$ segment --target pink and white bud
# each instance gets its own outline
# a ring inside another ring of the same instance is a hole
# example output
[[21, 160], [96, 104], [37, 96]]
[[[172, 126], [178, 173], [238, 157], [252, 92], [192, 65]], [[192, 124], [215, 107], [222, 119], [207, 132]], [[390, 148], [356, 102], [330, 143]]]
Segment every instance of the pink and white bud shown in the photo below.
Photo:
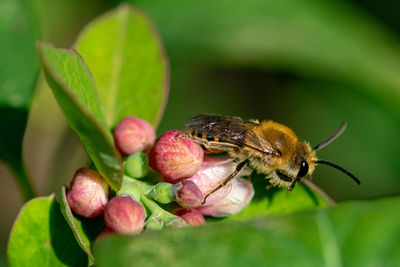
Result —
[[204, 215], [210, 215], [216, 217], [222, 217], [232, 215], [238, 213], [248, 205], [254, 195], [254, 189], [252, 183], [242, 178], [235, 178], [232, 183], [232, 187], [230, 192], [225, 198], [213, 203], [209, 205], [202, 206], [196, 209]]
[[[219, 157], [205, 156], [200, 170], [190, 178], [186, 179], [186, 181], [191, 181], [195, 183], [200, 190], [204, 196], [210, 192], [214, 189], [220, 184], [235, 170], [236, 166], [232, 158], [223, 157]], [[227, 196], [227, 195], [231, 189], [231, 184], [227, 184], [214, 193], [207, 197], [205, 204], [206, 205], [213, 203], [222, 199]], [[241, 175], [242, 172], [238, 174]]]
[[152, 125], [150, 125], [147, 121], [134, 117], [128, 116], [120, 121], [115, 129], [114, 133], [114, 138], [115, 144], [118, 150], [124, 155], [130, 155], [143, 150], [145, 151], [149, 149], [154, 142], [155, 138], [155, 131]]
[[199, 207], [201, 204], [203, 200], [203, 195], [199, 188], [191, 181], [186, 180], [173, 185], [173, 195], [175, 200], [181, 207], [188, 208], [192, 208]]
[[76, 172], [70, 186], [69, 190], [67, 194], [67, 201], [71, 209], [76, 213], [80, 215], [88, 218], [98, 216], [104, 213], [105, 207], [108, 201], [109, 191], [109, 187], [105, 179], [96, 171], [91, 169], [85, 168], [79, 168]]
[[188, 225], [192, 226], [196, 226], [203, 225], [206, 223], [204, 217], [200, 212], [195, 209], [178, 209], [174, 211], [174, 214], [182, 218]]
[[104, 219], [107, 226], [115, 231], [120, 234], [136, 234], [140, 233], [143, 229], [145, 224], [145, 211], [143, 207], [129, 195], [120, 195], [111, 199], [107, 205], [104, 214]]
[[188, 138], [183, 137], [185, 134], [177, 130], [169, 130], [160, 136], [149, 153], [149, 166], [163, 175], [165, 181], [173, 183], [180, 179], [189, 177], [196, 173], [200, 168], [203, 160], [204, 154], [203, 150], [199, 144]]

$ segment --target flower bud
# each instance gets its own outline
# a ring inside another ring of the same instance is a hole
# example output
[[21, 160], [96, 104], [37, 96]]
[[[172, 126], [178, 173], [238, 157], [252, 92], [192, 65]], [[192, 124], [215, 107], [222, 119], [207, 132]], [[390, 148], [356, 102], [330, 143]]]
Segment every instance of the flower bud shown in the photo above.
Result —
[[[191, 181], [195, 183], [200, 190], [204, 196], [210, 192], [223, 182], [234, 170], [236, 166], [233, 162], [232, 158], [223, 157], [219, 157], [205, 156], [200, 170], [190, 178], [186, 179], [186, 181]], [[227, 184], [214, 193], [207, 197], [205, 205], [210, 204], [226, 197], [229, 192], [231, 188], [231, 184]]]
[[185, 134], [177, 130], [169, 130], [160, 136], [151, 150], [149, 154], [149, 165], [155, 170], [159, 172], [164, 176], [164, 180], [168, 182], [173, 182], [179, 179], [189, 177], [196, 173], [200, 169], [204, 154], [203, 150], [199, 144], [188, 138], [183, 137]]
[[146, 121], [135, 117], [128, 116], [121, 120], [115, 129], [114, 134], [114, 139], [116, 146], [120, 152], [124, 155], [130, 155], [136, 152], [149, 149], [154, 142], [155, 138], [155, 131], [153, 127]]
[[154, 186], [153, 190], [150, 193], [152, 198], [158, 202], [164, 204], [172, 203], [171, 202], [175, 200], [174, 199], [173, 193], [174, 193], [173, 189], [173, 185], [169, 183], [161, 182]]
[[104, 214], [104, 218], [106, 225], [114, 230], [118, 233], [123, 234], [138, 234], [143, 230], [145, 222], [145, 212], [144, 208], [129, 195], [120, 195], [111, 199], [107, 205]]
[[200, 206], [203, 200], [203, 195], [199, 188], [191, 181], [186, 180], [173, 185], [173, 193], [175, 200], [181, 207], [188, 208], [192, 208]]
[[115, 234], [116, 232], [112, 229], [108, 227], [106, 227], [98, 236], [96, 239], [96, 241], [97, 241], [106, 236], [109, 236]]
[[93, 217], [98, 216], [104, 213], [104, 210], [108, 200], [109, 192], [109, 187], [107, 183], [103, 177], [96, 171], [91, 169], [85, 168], [79, 168], [76, 172], [74, 177], [70, 185], [69, 190], [67, 194], [67, 201], [71, 209], [76, 213], [85, 217]]
[[228, 195], [225, 198], [211, 204], [197, 208], [203, 215], [210, 215], [216, 217], [222, 217], [231, 215], [235, 214], [239, 212], [249, 204], [254, 194], [254, 190], [252, 184], [248, 181], [242, 178], [235, 178], [232, 183], [232, 188]]
[[174, 211], [174, 214], [182, 218], [188, 225], [193, 226], [205, 225], [205, 220], [203, 216], [200, 212], [195, 209], [179, 209]]
[[142, 178], [146, 176], [149, 170], [149, 168], [147, 162], [147, 155], [141, 152], [136, 152], [128, 157], [125, 162], [124, 167], [125, 175], [126, 173], [129, 177], [138, 179]]

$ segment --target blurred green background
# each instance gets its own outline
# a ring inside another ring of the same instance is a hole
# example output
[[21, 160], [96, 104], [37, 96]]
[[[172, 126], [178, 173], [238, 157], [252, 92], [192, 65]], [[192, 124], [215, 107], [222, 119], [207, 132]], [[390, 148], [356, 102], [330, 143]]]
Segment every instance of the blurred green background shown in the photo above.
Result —
[[[171, 84], [169, 97], [164, 116], [158, 129], [158, 134], [170, 128], [182, 129], [185, 117], [199, 113], [211, 113], [261, 119], [271, 119], [289, 126], [303, 139], [315, 145], [326, 138], [345, 120], [348, 124], [346, 132], [332, 144], [320, 151], [317, 156], [338, 164], [354, 173], [362, 182], [361, 188], [340, 172], [325, 166], [318, 167], [314, 174], [314, 181], [336, 200], [369, 199], [400, 193], [399, 145], [400, 93], [400, 21], [398, 17], [400, 5], [397, 1], [359, 1], [275, 0], [271, 1], [257, 0], [244, 1], [208, 0], [194, 2], [173, 0], [169, 1], [128, 1], [141, 8], [152, 17], [164, 43], [171, 65]], [[70, 130], [49, 89], [40, 77], [31, 105], [23, 148], [25, 164], [40, 195], [47, 195], [68, 183], [76, 169], [87, 163], [88, 159], [74, 133]], [[80, 30], [96, 16], [118, 5], [120, 1], [37, 0], [23, 1], [4, 0], [0, 4], [0, 14], [11, 14], [16, 16], [14, 2], [24, 7], [33, 15], [39, 38], [60, 46], [71, 47]], [[11, 226], [23, 202], [8, 169], [0, 163], [1, 187], [0, 199], [2, 219], [0, 236], [1, 264], [6, 265], [5, 256], [6, 243]], [[24, 55], [16, 48], [6, 55], [0, 52], [0, 61], [6, 57], [15, 57], [16, 65]], [[0, 36], [0, 51], [10, 51], [6, 38]], [[5, 85], [1, 83], [0, 90], [5, 90]], [[8, 70], [14, 67], [0, 65]], [[0, 130], [7, 134], [7, 129]]]

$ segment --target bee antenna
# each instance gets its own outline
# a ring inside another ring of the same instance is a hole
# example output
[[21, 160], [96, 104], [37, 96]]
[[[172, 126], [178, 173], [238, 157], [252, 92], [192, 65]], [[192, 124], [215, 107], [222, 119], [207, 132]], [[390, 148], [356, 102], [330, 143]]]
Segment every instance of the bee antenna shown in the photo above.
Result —
[[346, 122], [343, 122], [337, 131], [335, 132], [329, 137], [324, 141], [316, 146], [314, 148], [315, 151], [319, 150], [326, 146], [334, 140], [343, 133], [346, 128], [347, 124]]
[[337, 169], [338, 170], [349, 176], [351, 178], [359, 185], [361, 184], [360, 180], [351, 173], [343, 168], [333, 163], [323, 160], [315, 160], [314, 163], [327, 165]]

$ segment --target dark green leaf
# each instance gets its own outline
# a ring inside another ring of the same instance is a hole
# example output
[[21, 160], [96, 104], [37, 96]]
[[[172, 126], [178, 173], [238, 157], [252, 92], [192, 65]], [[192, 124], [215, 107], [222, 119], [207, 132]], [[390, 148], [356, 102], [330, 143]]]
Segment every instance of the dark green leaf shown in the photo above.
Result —
[[22, 144], [29, 108], [38, 74], [39, 66], [34, 44], [36, 37], [35, 21], [28, 1], [16, 0], [3, 0], [0, 5], [0, 49], [1, 53], [0, 68], [0, 123], [1, 127], [0, 134], [0, 159], [8, 164], [13, 172], [25, 200], [31, 199], [34, 195], [32, 186], [24, 170], [22, 162]]
[[89, 66], [94, 76], [104, 110], [108, 126], [113, 127], [124, 117], [130, 115], [144, 119], [156, 126], [159, 122], [167, 99], [169, 84], [169, 78], [168, 62], [159, 38], [150, 19], [142, 12], [127, 5], [121, 5], [120, 7], [101, 16], [88, 25], [82, 32], [75, 46]]
[[73, 233], [71, 232], [60, 211], [60, 207], [52, 195], [48, 197], [42, 197], [34, 199], [27, 203], [21, 210], [15, 222], [9, 239], [8, 250], [7, 252], [10, 266], [87, 266], [88, 262], [88, 258], [75, 241]]
[[94, 240], [100, 233], [105, 227], [103, 217], [93, 218], [90, 219], [79, 216], [75, 217], [74, 216], [68, 204], [66, 196], [66, 187], [62, 186], [58, 193], [57, 197], [58, 203], [59, 201], [61, 211], [64, 217], [71, 229], [74, 234], [75, 238], [79, 245], [82, 249], [90, 258], [93, 262], [95, 260], [93, 255], [91, 251], [91, 245]]
[[95, 247], [96, 266], [130, 266], [133, 261], [139, 266], [202, 266], [206, 263], [219, 266], [370, 266], [398, 266], [400, 262], [400, 216], [393, 211], [400, 209], [400, 198], [389, 198], [370, 202], [354, 202], [343, 204], [334, 208], [298, 213], [291, 215], [266, 217], [245, 222], [222, 222], [199, 227], [152, 232], [146, 232], [136, 237], [120, 236], [113, 236], [102, 239]]
[[89, 155], [95, 164], [100, 173], [108, 182], [113, 189], [117, 190], [120, 188], [122, 180], [122, 161], [120, 155], [115, 149], [111, 133], [105, 122], [101, 104], [98, 96], [94, 81], [87, 66], [79, 54], [74, 49], [58, 49], [48, 44], [40, 43], [38, 47], [40, 58], [48, 83], [52, 89], [57, 101], [64, 113], [72, 129], [76, 132]]

